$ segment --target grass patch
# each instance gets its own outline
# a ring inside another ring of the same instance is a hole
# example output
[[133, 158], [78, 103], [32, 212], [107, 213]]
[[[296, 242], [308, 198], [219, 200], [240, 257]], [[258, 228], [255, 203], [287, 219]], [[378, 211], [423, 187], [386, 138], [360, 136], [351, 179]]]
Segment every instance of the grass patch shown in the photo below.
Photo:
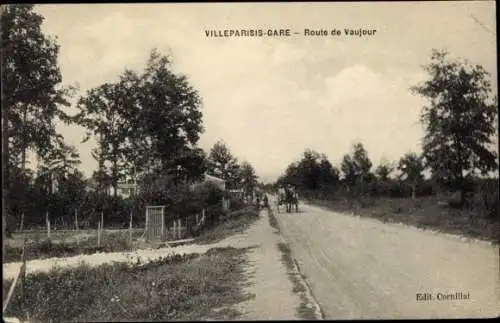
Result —
[[[97, 234], [80, 236], [78, 242], [75, 237], [78, 233], [56, 237], [52, 240], [45, 237], [32, 236], [28, 239], [25, 252], [26, 260], [43, 259], [54, 257], [68, 257], [83, 254], [92, 254], [98, 252], [111, 252], [128, 251], [133, 249], [133, 245], [131, 245], [128, 231], [110, 232], [103, 231], [101, 238], [101, 243], [99, 248], [97, 245]], [[17, 239], [7, 240], [5, 248], [6, 253], [4, 263], [21, 261], [22, 247], [22, 237], [18, 237]], [[132, 237], [133, 241], [139, 237], [142, 233], [138, 232], [133, 232]]]
[[360, 216], [364, 216], [377, 219], [383, 222], [400, 223], [425, 229], [435, 230], [440, 232], [459, 235], [467, 237], [480, 239], [492, 242], [497, 244], [500, 238], [499, 221], [499, 217], [489, 217], [478, 214], [470, 210], [449, 208], [447, 205], [439, 205], [437, 197], [422, 197], [414, 200], [407, 198], [375, 198], [367, 197], [350, 200], [312, 200], [312, 204], [323, 206], [335, 211], [353, 213]]
[[[104, 265], [92, 268], [84, 264], [72, 269], [54, 269], [47, 273], [28, 274], [26, 281], [24, 307], [34, 321], [163, 321], [172, 320], [235, 319], [239, 314], [236, 310], [231, 310], [231, 306], [250, 297], [244, 294], [242, 283], [245, 279], [244, 268], [246, 261], [246, 249], [218, 248], [209, 250], [206, 254], [176, 255], [150, 262], [144, 265], [119, 263]], [[6, 316], [23, 317], [19, 285], [7, 310]], [[3, 290], [5, 295], [12, 282], [3, 280]], [[215, 311], [223, 306], [224, 311]]]
[[237, 211], [231, 212], [220, 220], [218, 224], [210, 228], [207, 228], [196, 237], [194, 242], [198, 244], [209, 244], [218, 242], [232, 235], [243, 232], [259, 218], [259, 211], [255, 207], [251, 206]]
[[289, 247], [286, 243], [278, 243], [278, 249], [281, 251], [282, 255], [281, 259], [283, 264], [286, 266], [288, 272], [288, 276], [293, 285], [293, 292], [299, 294], [301, 301], [297, 309], [297, 313], [300, 319], [312, 320], [317, 319], [316, 315], [313, 308], [313, 304], [311, 304], [307, 296], [307, 292], [306, 288], [304, 284], [301, 280], [299, 271], [297, 272], [296, 268], [291, 251]]

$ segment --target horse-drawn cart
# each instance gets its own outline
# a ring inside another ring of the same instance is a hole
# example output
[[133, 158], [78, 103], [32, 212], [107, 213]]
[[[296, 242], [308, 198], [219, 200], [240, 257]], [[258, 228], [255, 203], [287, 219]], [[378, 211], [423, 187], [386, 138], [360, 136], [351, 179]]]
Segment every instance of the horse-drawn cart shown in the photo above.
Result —
[[295, 208], [295, 212], [299, 213], [298, 212], [298, 195], [294, 186], [288, 185], [289, 186], [282, 187], [278, 189], [277, 195], [277, 199], [276, 203], [277, 213], [280, 213], [280, 206], [285, 204], [285, 208], [287, 213], [291, 213], [292, 211], [293, 205]]

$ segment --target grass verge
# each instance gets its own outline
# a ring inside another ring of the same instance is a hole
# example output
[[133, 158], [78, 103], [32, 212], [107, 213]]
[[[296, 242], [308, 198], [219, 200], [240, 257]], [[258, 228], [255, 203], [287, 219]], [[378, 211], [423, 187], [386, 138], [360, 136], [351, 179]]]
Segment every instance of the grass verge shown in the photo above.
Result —
[[415, 200], [399, 198], [372, 198], [368, 197], [349, 200], [313, 200], [309, 203], [319, 206], [322, 206], [334, 211], [341, 212], [348, 212], [357, 215], [377, 219], [383, 222], [400, 223], [424, 229], [434, 230], [445, 233], [463, 236], [474, 239], [479, 239], [498, 244], [500, 238], [499, 221], [499, 217], [487, 217], [479, 215], [470, 210], [449, 208], [447, 205], [440, 205], [436, 197], [422, 197]]
[[195, 238], [194, 243], [201, 244], [209, 244], [218, 242], [232, 235], [243, 232], [259, 218], [259, 212], [256, 207], [251, 206], [240, 210], [232, 212], [222, 218], [218, 224], [211, 228], [208, 228]]
[[[96, 235], [80, 237], [79, 242], [75, 241], [75, 237], [69, 236], [52, 240], [45, 238], [39, 240], [28, 239], [25, 252], [26, 260], [43, 259], [54, 257], [68, 257], [83, 254], [92, 254], [98, 252], [115, 252], [132, 250], [134, 246], [130, 242], [129, 232], [125, 231], [121, 232], [108, 232], [104, 231], [101, 236], [101, 243], [98, 248]], [[4, 263], [21, 261], [22, 247], [20, 241], [11, 241], [6, 240]], [[133, 232], [132, 237], [133, 241], [138, 238], [141, 234], [140, 232]]]
[[286, 243], [278, 243], [278, 249], [281, 251], [282, 255], [281, 259], [283, 264], [286, 266], [288, 272], [288, 276], [293, 285], [293, 292], [298, 293], [301, 301], [297, 309], [297, 314], [300, 319], [313, 320], [318, 318], [313, 305], [310, 300], [308, 296], [306, 287], [302, 280], [301, 274], [298, 271], [289, 247]]
[[[232, 305], [248, 299], [243, 290], [243, 283], [246, 279], [243, 268], [246, 261], [246, 249], [224, 248], [210, 249], [206, 254], [175, 255], [142, 265], [121, 263], [109, 264], [91, 268], [84, 264], [72, 269], [54, 268], [51, 272], [27, 275], [25, 291], [24, 306], [21, 302], [20, 289], [18, 285], [5, 315], [22, 318], [27, 311], [32, 321], [151, 321], [216, 319], [225, 320], [234, 319], [240, 315], [236, 310], [231, 310]], [[4, 296], [12, 282], [3, 280]], [[223, 306], [224, 311], [216, 311]]]

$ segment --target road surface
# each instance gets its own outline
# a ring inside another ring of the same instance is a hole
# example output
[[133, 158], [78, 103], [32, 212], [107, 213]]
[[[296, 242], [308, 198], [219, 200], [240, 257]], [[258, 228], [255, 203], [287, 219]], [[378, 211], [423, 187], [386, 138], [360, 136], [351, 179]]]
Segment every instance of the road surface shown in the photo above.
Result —
[[497, 317], [500, 312], [499, 279], [499, 249], [484, 242], [466, 242], [457, 238], [396, 224], [385, 224], [375, 220], [337, 213], [301, 203], [299, 213], [283, 213], [276, 214], [282, 235], [289, 245], [326, 319], [388, 319]]

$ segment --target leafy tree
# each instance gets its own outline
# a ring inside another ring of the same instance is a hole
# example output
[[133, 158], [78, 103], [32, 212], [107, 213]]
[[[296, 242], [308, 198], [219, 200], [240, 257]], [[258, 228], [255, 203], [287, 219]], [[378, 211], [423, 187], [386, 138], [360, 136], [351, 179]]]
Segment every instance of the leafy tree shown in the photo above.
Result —
[[474, 175], [477, 171], [483, 175], [498, 168], [497, 155], [491, 150], [492, 138], [496, 135], [497, 103], [496, 97], [492, 99], [491, 85], [487, 78], [489, 74], [479, 65], [472, 65], [466, 61], [449, 59], [448, 52], [433, 50], [430, 63], [423, 68], [431, 75], [429, 80], [411, 88], [412, 92], [421, 95], [429, 101], [429, 105], [422, 107], [421, 120], [425, 127], [425, 134], [423, 142], [423, 155], [434, 176], [440, 179], [442, 185], [458, 190], [462, 193], [461, 203], [465, 203], [466, 173]]
[[3, 5], [1, 9], [2, 67], [1, 96], [2, 104], [2, 144], [3, 186], [2, 194], [3, 204], [3, 213], [5, 217], [9, 211], [8, 203], [9, 189], [14, 179], [10, 176], [10, 171], [19, 166], [20, 172], [26, 172], [26, 155], [29, 148], [43, 157], [50, 152], [50, 142], [56, 134], [55, 121], [57, 117], [64, 121], [68, 121], [61, 107], [69, 105], [67, 100], [71, 93], [71, 88], [65, 88], [61, 86], [61, 74], [57, 62], [59, 47], [54, 39], [43, 34], [41, 27], [44, 18], [33, 11], [35, 5], [27, 4]]
[[28, 149], [33, 149], [39, 154], [44, 155], [48, 153], [51, 139], [56, 135], [55, 121], [58, 116], [66, 122], [67, 118], [61, 107], [69, 106], [68, 98], [72, 88], [65, 88], [61, 86], [62, 78], [57, 62], [59, 47], [54, 39], [43, 34], [41, 27], [44, 18], [33, 11], [34, 5], [8, 5], [3, 8], [1, 16], [2, 42], [2, 109], [6, 110], [5, 118], [9, 119], [5, 125], [8, 129], [5, 139], [9, 144], [10, 157], [20, 163], [23, 170], [26, 164], [26, 154]]
[[355, 186], [358, 180], [358, 172], [356, 164], [353, 159], [350, 155], [347, 154], [343, 156], [341, 164], [341, 170], [343, 174], [343, 181], [346, 186], [349, 190]]
[[245, 161], [241, 162], [240, 172], [243, 187], [246, 193], [248, 194], [252, 192], [256, 187], [258, 183], [257, 178], [258, 180], [258, 178], [253, 167], [249, 162]]
[[320, 177], [320, 186], [323, 187], [333, 187], [337, 185], [339, 180], [339, 173], [340, 173], [338, 169], [334, 167], [324, 154], [323, 153], [320, 160], [318, 165]]
[[410, 152], [404, 155], [400, 160], [398, 164], [398, 168], [402, 173], [402, 179], [410, 184], [412, 188], [412, 199], [415, 199], [416, 195], [416, 189], [417, 185], [423, 181], [424, 177], [422, 172], [423, 172], [425, 168], [421, 157], [419, 157], [416, 153]]
[[351, 188], [357, 187], [360, 193], [364, 193], [365, 189], [365, 184], [373, 180], [373, 176], [370, 172], [372, 165], [372, 163], [368, 156], [368, 154], [361, 143], [355, 143], [353, 146], [353, 153], [352, 158], [349, 154], [344, 156], [341, 164], [341, 169], [344, 175], [344, 181], [349, 189], [353, 189]]
[[375, 172], [376, 175], [378, 180], [382, 182], [387, 182], [391, 173], [393, 172], [394, 168], [394, 166], [388, 161], [384, 159], [383, 159], [376, 169]]
[[237, 187], [241, 182], [240, 171], [240, 167], [236, 158], [232, 154], [227, 146], [224, 141], [220, 140], [214, 144], [209, 153], [208, 160], [208, 173], [214, 176], [219, 177], [227, 181], [228, 187], [233, 188]]
[[200, 109], [201, 103], [198, 93], [189, 83], [185, 76], [173, 73], [170, 59], [153, 49], [146, 67], [142, 73], [125, 70], [116, 83], [107, 83], [89, 91], [86, 96], [81, 98], [78, 106], [81, 111], [73, 118], [88, 130], [86, 140], [92, 135], [97, 136], [99, 147], [94, 153], [99, 165], [99, 174], [108, 173], [115, 191], [118, 181], [126, 178], [153, 172], [174, 176], [174, 182], [197, 179], [203, 174], [205, 163], [205, 153], [196, 146], [203, 128]]
[[153, 50], [148, 61], [145, 71], [140, 77], [141, 90], [139, 98], [140, 108], [137, 115], [140, 120], [137, 120], [138, 132], [136, 136], [132, 136], [133, 140], [140, 138], [149, 138], [154, 154], [151, 158], [159, 160], [159, 167], [164, 170], [169, 170], [186, 169], [175, 156], [184, 155], [190, 149], [193, 156], [201, 153], [195, 149], [203, 129], [202, 123], [201, 102], [198, 92], [190, 85], [186, 75], [176, 74], [172, 71], [171, 61], [169, 57], [161, 55], [158, 51]]
[[124, 106], [120, 105], [121, 95], [121, 91], [117, 84], [106, 83], [88, 91], [86, 95], [80, 98], [77, 106], [79, 113], [73, 118], [77, 123], [87, 129], [86, 136], [83, 140], [85, 143], [93, 135], [98, 137], [99, 152], [97, 153], [99, 166], [102, 171], [106, 162], [111, 164], [110, 178], [116, 197], [118, 181], [123, 177], [120, 170], [123, 159], [122, 149], [125, 141], [124, 120], [121, 110]]

